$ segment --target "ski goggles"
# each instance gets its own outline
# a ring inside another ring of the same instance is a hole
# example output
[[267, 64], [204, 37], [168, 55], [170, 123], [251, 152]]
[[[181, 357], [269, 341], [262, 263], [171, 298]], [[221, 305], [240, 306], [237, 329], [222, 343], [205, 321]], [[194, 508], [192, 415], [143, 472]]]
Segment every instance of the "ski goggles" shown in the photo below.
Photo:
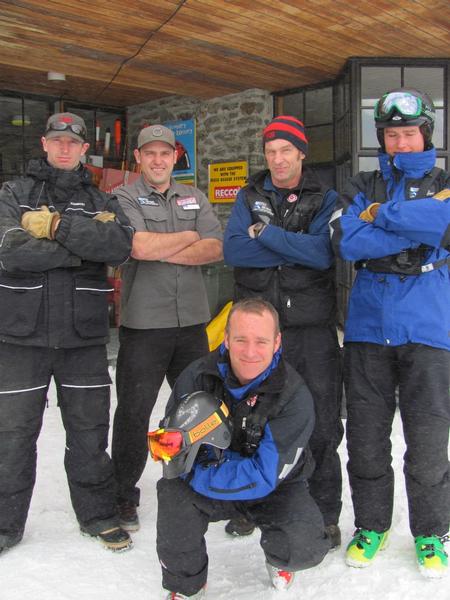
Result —
[[47, 128], [46, 133], [51, 132], [49, 131], [63, 132], [68, 130], [84, 139], [87, 137], [87, 132], [84, 126], [80, 124], [72, 123], [68, 123], [61, 121], [57, 121], [49, 124]]
[[147, 433], [148, 448], [152, 457], [155, 462], [162, 460], [169, 461], [177, 456], [185, 446], [183, 434], [180, 430], [173, 430], [161, 428], [160, 429]]
[[178, 429], [160, 428], [147, 434], [148, 447], [152, 457], [155, 462], [162, 460], [169, 461], [176, 457], [187, 447], [195, 443], [200, 441], [222, 424], [229, 413], [226, 403], [222, 402], [218, 410], [199, 423], [187, 432]]
[[391, 92], [384, 95], [376, 104], [374, 110], [374, 117], [376, 121], [389, 121], [396, 110], [405, 120], [414, 119], [420, 116], [424, 111], [424, 106], [421, 98], [418, 97], [407, 92]]

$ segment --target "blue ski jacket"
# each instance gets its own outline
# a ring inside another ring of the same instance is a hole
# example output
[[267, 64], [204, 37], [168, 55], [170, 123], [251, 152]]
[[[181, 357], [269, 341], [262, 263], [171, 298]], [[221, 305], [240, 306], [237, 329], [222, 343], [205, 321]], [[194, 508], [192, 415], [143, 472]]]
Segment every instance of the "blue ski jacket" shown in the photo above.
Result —
[[[275, 361], [264, 378], [256, 378], [255, 384], [240, 388], [230, 369], [223, 369], [224, 361], [229, 365], [227, 358], [218, 350], [192, 363], [177, 379], [166, 409], [166, 414], [170, 413], [182, 397], [195, 391], [207, 391], [222, 399], [228, 406], [233, 422], [233, 440], [230, 448], [223, 451], [220, 460], [208, 460], [211, 447], [205, 444], [200, 447], [207, 452], [199, 452], [191, 472], [187, 478], [190, 486], [198, 493], [210, 498], [233, 501], [255, 500], [266, 496], [281, 484], [295, 477], [307, 478], [311, 473], [313, 462], [307, 445], [314, 425], [314, 409], [311, 395], [300, 375], [282, 359]], [[253, 412], [260, 418], [264, 414], [267, 419], [255, 452], [249, 457], [240, 450], [242, 435], [242, 411], [244, 407], [246, 416], [245, 424], [249, 425]]]
[[[349, 181], [342, 198], [343, 209], [331, 220], [332, 241], [336, 254], [348, 261], [361, 261], [351, 293], [345, 329], [345, 342], [368, 342], [389, 346], [417, 343], [450, 350], [450, 288], [449, 265], [450, 249], [450, 190], [435, 198], [436, 193], [450, 187], [450, 174], [434, 168], [436, 156], [435, 148], [419, 153], [401, 153], [393, 157], [380, 153], [379, 160], [385, 198], [374, 197], [377, 187], [374, 183], [380, 172], [360, 173]], [[420, 247], [422, 254], [422, 274], [410, 274], [374, 271], [365, 266], [367, 260], [404, 254]], [[382, 202], [373, 222], [365, 222], [359, 215], [373, 202]]]

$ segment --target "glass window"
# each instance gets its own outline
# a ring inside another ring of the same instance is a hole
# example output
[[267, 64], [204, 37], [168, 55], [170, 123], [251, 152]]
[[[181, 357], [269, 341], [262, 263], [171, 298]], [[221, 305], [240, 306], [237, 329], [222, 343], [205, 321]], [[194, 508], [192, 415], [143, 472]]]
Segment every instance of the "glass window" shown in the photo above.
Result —
[[308, 126], [329, 123], [333, 121], [332, 100], [332, 87], [327, 87], [314, 90], [308, 90], [305, 94], [305, 125]]
[[23, 138], [22, 134], [27, 125], [28, 119], [23, 122], [22, 115], [22, 102], [20, 98], [0, 96], [0, 113], [2, 117], [2, 125], [0, 129], [0, 178], [2, 182], [22, 173], [24, 168], [23, 151]]
[[444, 109], [437, 109], [436, 111], [435, 124], [433, 136], [433, 143], [436, 148], [444, 148]]
[[26, 164], [31, 159], [43, 156], [43, 152], [41, 142], [41, 138], [45, 132], [45, 127], [49, 114], [49, 106], [47, 102], [30, 100], [25, 98], [24, 105], [25, 118], [31, 122], [24, 129], [24, 156]]
[[379, 169], [379, 164], [378, 157], [373, 156], [375, 157], [359, 157], [358, 164], [358, 170], [361, 171], [372, 171], [378, 169]]
[[401, 86], [401, 67], [361, 67], [361, 106], [373, 106], [383, 93], [390, 89]]
[[295, 117], [303, 121], [304, 119], [304, 109], [303, 94], [304, 93], [300, 92], [287, 95], [282, 97], [283, 103], [283, 108], [281, 114], [290, 115]]
[[446, 170], [446, 159], [444, 158], [437, 158], [436, 161], [436, 166], [444, 170]]
[[308, 156], [307, 158], [309, 163], [320, 162], [328, 162], [333, 160], [333, 125], [326, 125], [324, 126], [318, 126], [309, 128], [306, 129], [309, 145]]
[[416, 67], [405, 67], [404, 72], [404, 86], [414, 88], [426, 93], [431, 97], [436, 107], [444, 107], [444, 68]]
[[361, 109], [361, 146], [364, 148], [378, 148], [379, 145], [377, 137], [376, 132], [373, 109]]

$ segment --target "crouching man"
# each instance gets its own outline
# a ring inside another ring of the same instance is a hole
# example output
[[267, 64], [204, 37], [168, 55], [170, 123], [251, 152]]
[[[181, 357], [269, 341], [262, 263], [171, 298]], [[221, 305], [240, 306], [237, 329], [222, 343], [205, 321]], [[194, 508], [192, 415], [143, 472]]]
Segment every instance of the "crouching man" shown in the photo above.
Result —
[[244, 516], [251, 519], [261, 530], [260, 543], [266, 558], [266, 564], [272, 585], [277, 589], [286, 589], [292, 584], [295, 572], [319, 564], [330, 547], [321, 513], [309, 493], [306, 479], [313, 469], [307, 445], [315, 422], [312, 397], [300, 375], [283, 361], [278, 316], [271, 304], [259, 299], [246, 299], [234, 305], [229, 316], [223, 345], [216, 351], [192, 363], [179, 377], [172, 392], [160, 430], [149, 433], [149, 446], [154, 459], [163, 459], [163, 477], [158, 484], [157, 551], [162, 567], [162, 583], [169, 600], [204, 597], [207, 578], [208, 560], [204, 538], [209, 522]]

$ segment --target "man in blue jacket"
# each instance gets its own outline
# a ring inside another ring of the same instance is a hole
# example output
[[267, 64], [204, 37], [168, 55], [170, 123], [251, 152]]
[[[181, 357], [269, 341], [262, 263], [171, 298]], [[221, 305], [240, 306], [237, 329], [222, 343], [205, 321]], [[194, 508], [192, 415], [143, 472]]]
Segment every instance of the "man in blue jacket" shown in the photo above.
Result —
[[[323, 186], [310, 169], [302, 167], [308, 151], [308, 144], [303, 125], [298, 119], [290, 116], [278, 116], [263, 131], [264, 152], [268, 168], [252, 177], [246, 187], [240, 191], [227, 226], [224, 239], [224, 256], [227, 263], [234, 266], [235, 298], [262, 297], [271, 302], [279, 312], [283, 338], [284, 357], [303, 377], [313, 396], [316, 416], [316, 424], [310, 443], [316, 467], [310, 481], [311, 493], [323, 515], [332, 547], [340, 545], [339, 517], [341, 509], [341, 467], [337, 451], [343, 432], [340, 416], [341, 385], [339, 351], [336, 332], [336, 299], [334, 277], [334, 255], [331, 247], [328, 222], [334, 210], [337, 197], [336, 192]], [[226, 528], [229, 533], [241, 534], [252, 530], [253, 526], [233, 520]]]
[[[178, 378], [169, 401], [162, 427], [173, 428], [173, 414], [185, 422], [189, 420], [192, 410], [177, 414], [187, 395], [200, 390], [217, 398], [226, 406], [221, 412], [229, 413], [233, 424], [231, 445], [217, 456], [210, 451], [215, 444], [203, 444], [188, 475], [173, 478], [176, 472], [158, 482], [157, 550], [162, 567], [163, 587], [168, 591], [167, 600], [203, 597], [207, 576], [208, 560], [204, 538], [209, 522], [244, 515], [261, 529], [261, 542], [272, 584], [278, 589], [285, 589], [292, 584], [295, 571], [312, 567], [320, 562], [329, 549], [330, 542], [326, 535], [322, 516], [308, 489], [307, 478], [311, 468], [307, 445], [314, 425], [314, 409], [310, 392], [297, 372], [282, 360], [278, 314], [267, 301], [248, 299], [235, 304], [230, 312], [223, 345], [216, 351], [192, 363]], [[194, 429], [185, 428], [183, 435], [195, 440]], [[210, 421], [206, 419], [201, 429], [205, 432]], [[181, 452], [189, 452], [189, 444]], [[166, 471], [172, 466], [169, 459]]]
[[384, 94], [375, 106], [375, 123], [381, 148], [379, 154], [380, 171], [360, 173], [350, 180], [343, 197], [344, 208], [341, 216], [332, 222], [334, 247], [343, 259], [354, 261], [357, 273], [350, 299], [345, 337], [347, 408], [348, 467], [357, 529], [347, 549], [347, 564], [366, 568], [386, 542], [392, 519], [394, 480], [391, 459], [390, 433], [396, 407], [395, 390], [399, 385], [399, 405], [407, 449], [404, 466], [410, 523], [420, 570], [426, 577], [441, 577], [448, 568], [448, 560], [444, 547], [450, 519], [450, 473], [448, 455], [450, 412], [449, 390], [450, 358], [450, 175], [435, 167], [436, 152], [431, 142], [435, 113], [432, 102], [427, 95], [412, 89], [397, 89]]

